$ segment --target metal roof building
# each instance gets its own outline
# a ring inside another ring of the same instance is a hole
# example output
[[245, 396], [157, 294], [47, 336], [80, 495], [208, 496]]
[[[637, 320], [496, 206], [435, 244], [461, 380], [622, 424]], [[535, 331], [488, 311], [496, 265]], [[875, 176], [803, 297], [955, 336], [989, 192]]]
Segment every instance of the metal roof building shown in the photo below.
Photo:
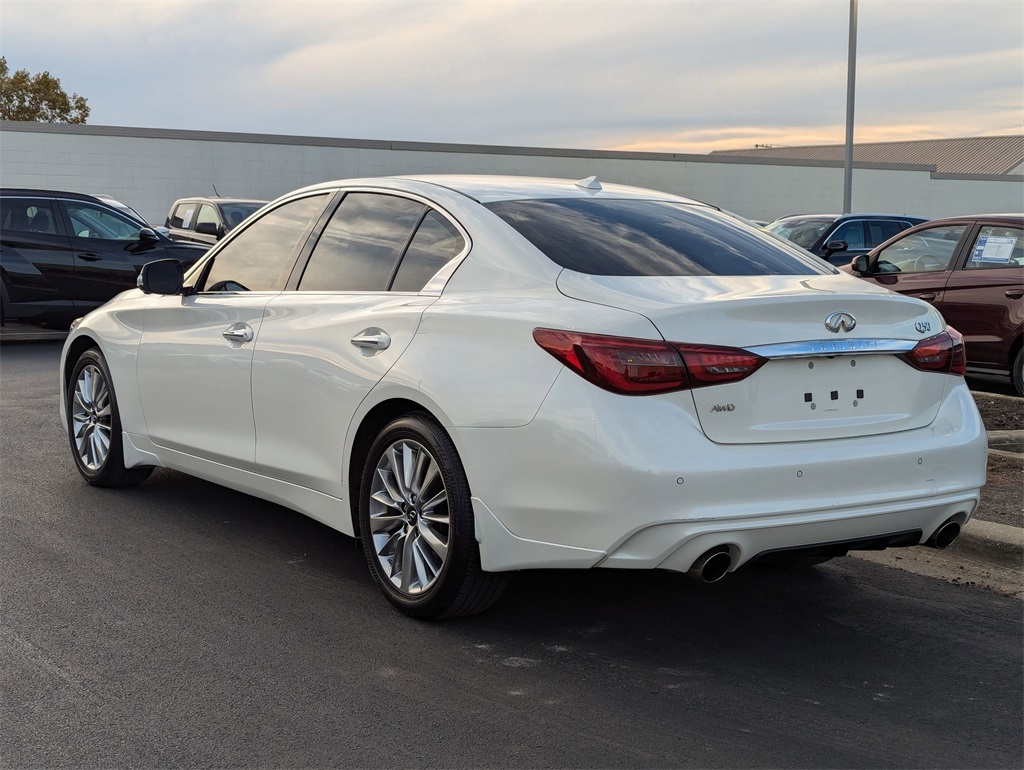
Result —
[[[997, 136], [866, 143], [854, 145], [854, 162], [915, 164], [936, 166], [936, 173], [1009, 175], [1024, 173], [1024, 135]], [[833, 161], [844, 162], [846, 145], [830, 145], [757, 148], [737, 150], [719, 150], [709, 154], [717, 156]]]

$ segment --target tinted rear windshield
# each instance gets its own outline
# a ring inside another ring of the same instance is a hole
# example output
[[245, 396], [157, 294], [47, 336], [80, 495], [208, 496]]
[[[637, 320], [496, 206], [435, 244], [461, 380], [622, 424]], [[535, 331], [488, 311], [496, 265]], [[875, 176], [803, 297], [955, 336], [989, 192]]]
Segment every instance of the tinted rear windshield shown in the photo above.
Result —
[[593, 275], [636, 276], [710, 276], [805, 275], [832, 272], [826, 265], [816, 265], [814, 261], [772, 237], [742, 224], [715, 210], [699, 206], [659, 201], [602, 199], [555, 199], [493, 202], [484, 204], [562, 268]]

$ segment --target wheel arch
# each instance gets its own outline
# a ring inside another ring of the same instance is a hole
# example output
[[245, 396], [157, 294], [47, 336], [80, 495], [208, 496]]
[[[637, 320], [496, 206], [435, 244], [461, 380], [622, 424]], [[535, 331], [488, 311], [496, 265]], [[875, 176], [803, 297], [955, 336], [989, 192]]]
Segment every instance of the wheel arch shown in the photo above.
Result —
[[432, 410], [415, 400], [405, 397], [391, 397], [373, 406], [362, 418], [356, 430], [348, 456], [347, 473], [349, 508], [354, 535], [357, 539], [360, 535], [359, 516], [359, 501], [361, 478], [367, 455], [375, 438], [387, 424], [404, 415], [414, 412], [424, 412], [440, 423], [442, 422]]
[[94, 347], [98, 349], [102, 352], [102, 348], [97, 340], [87, 334], [82, 334], [69, 343], [66, 349], [62, 369], [62, 391], [65, 395], [70, 384], [71, 372], [74, 367], [74, 362], [87, 350]]
[[1019, 395], [1024, 396], [1024, 389], [1021, 385], [1017, 376], [1015, 369], [1016, 358], [1024, 347], [1024, 334], [1019, 333], [1016, 338], [1009, 347], [1009, 352], [1007, 366], [1010, 376], [1011, 387], [1016, 389]]

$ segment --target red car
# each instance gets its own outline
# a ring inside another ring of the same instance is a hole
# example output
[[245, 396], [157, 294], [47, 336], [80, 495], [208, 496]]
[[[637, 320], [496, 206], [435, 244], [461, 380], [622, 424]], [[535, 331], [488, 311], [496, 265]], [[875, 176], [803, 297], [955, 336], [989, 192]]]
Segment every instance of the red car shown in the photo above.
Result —
[[918, 225], [895, 236], [842, 269], [896, 291], [928, 301], [940, 311], [948, 323], [964, 335], [969, 372], [1009, 377], [1018, 395], [1024, 396], [1024, 357], [1022, 353], [1022, 331], [1024, 327], [1024, 213], [952, 217], [934, 220]]

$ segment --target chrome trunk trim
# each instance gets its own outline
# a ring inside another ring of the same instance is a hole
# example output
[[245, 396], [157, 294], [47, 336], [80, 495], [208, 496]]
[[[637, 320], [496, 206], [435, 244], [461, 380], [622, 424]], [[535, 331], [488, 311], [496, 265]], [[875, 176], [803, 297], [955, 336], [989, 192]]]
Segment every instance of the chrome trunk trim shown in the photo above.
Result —
[[902, 353], [914, 349], [917, 341], [896, 339], [825, 339], [754, 346], [743, 348], [748, 351], [769, 359], [786, 359], [831, 356]]

